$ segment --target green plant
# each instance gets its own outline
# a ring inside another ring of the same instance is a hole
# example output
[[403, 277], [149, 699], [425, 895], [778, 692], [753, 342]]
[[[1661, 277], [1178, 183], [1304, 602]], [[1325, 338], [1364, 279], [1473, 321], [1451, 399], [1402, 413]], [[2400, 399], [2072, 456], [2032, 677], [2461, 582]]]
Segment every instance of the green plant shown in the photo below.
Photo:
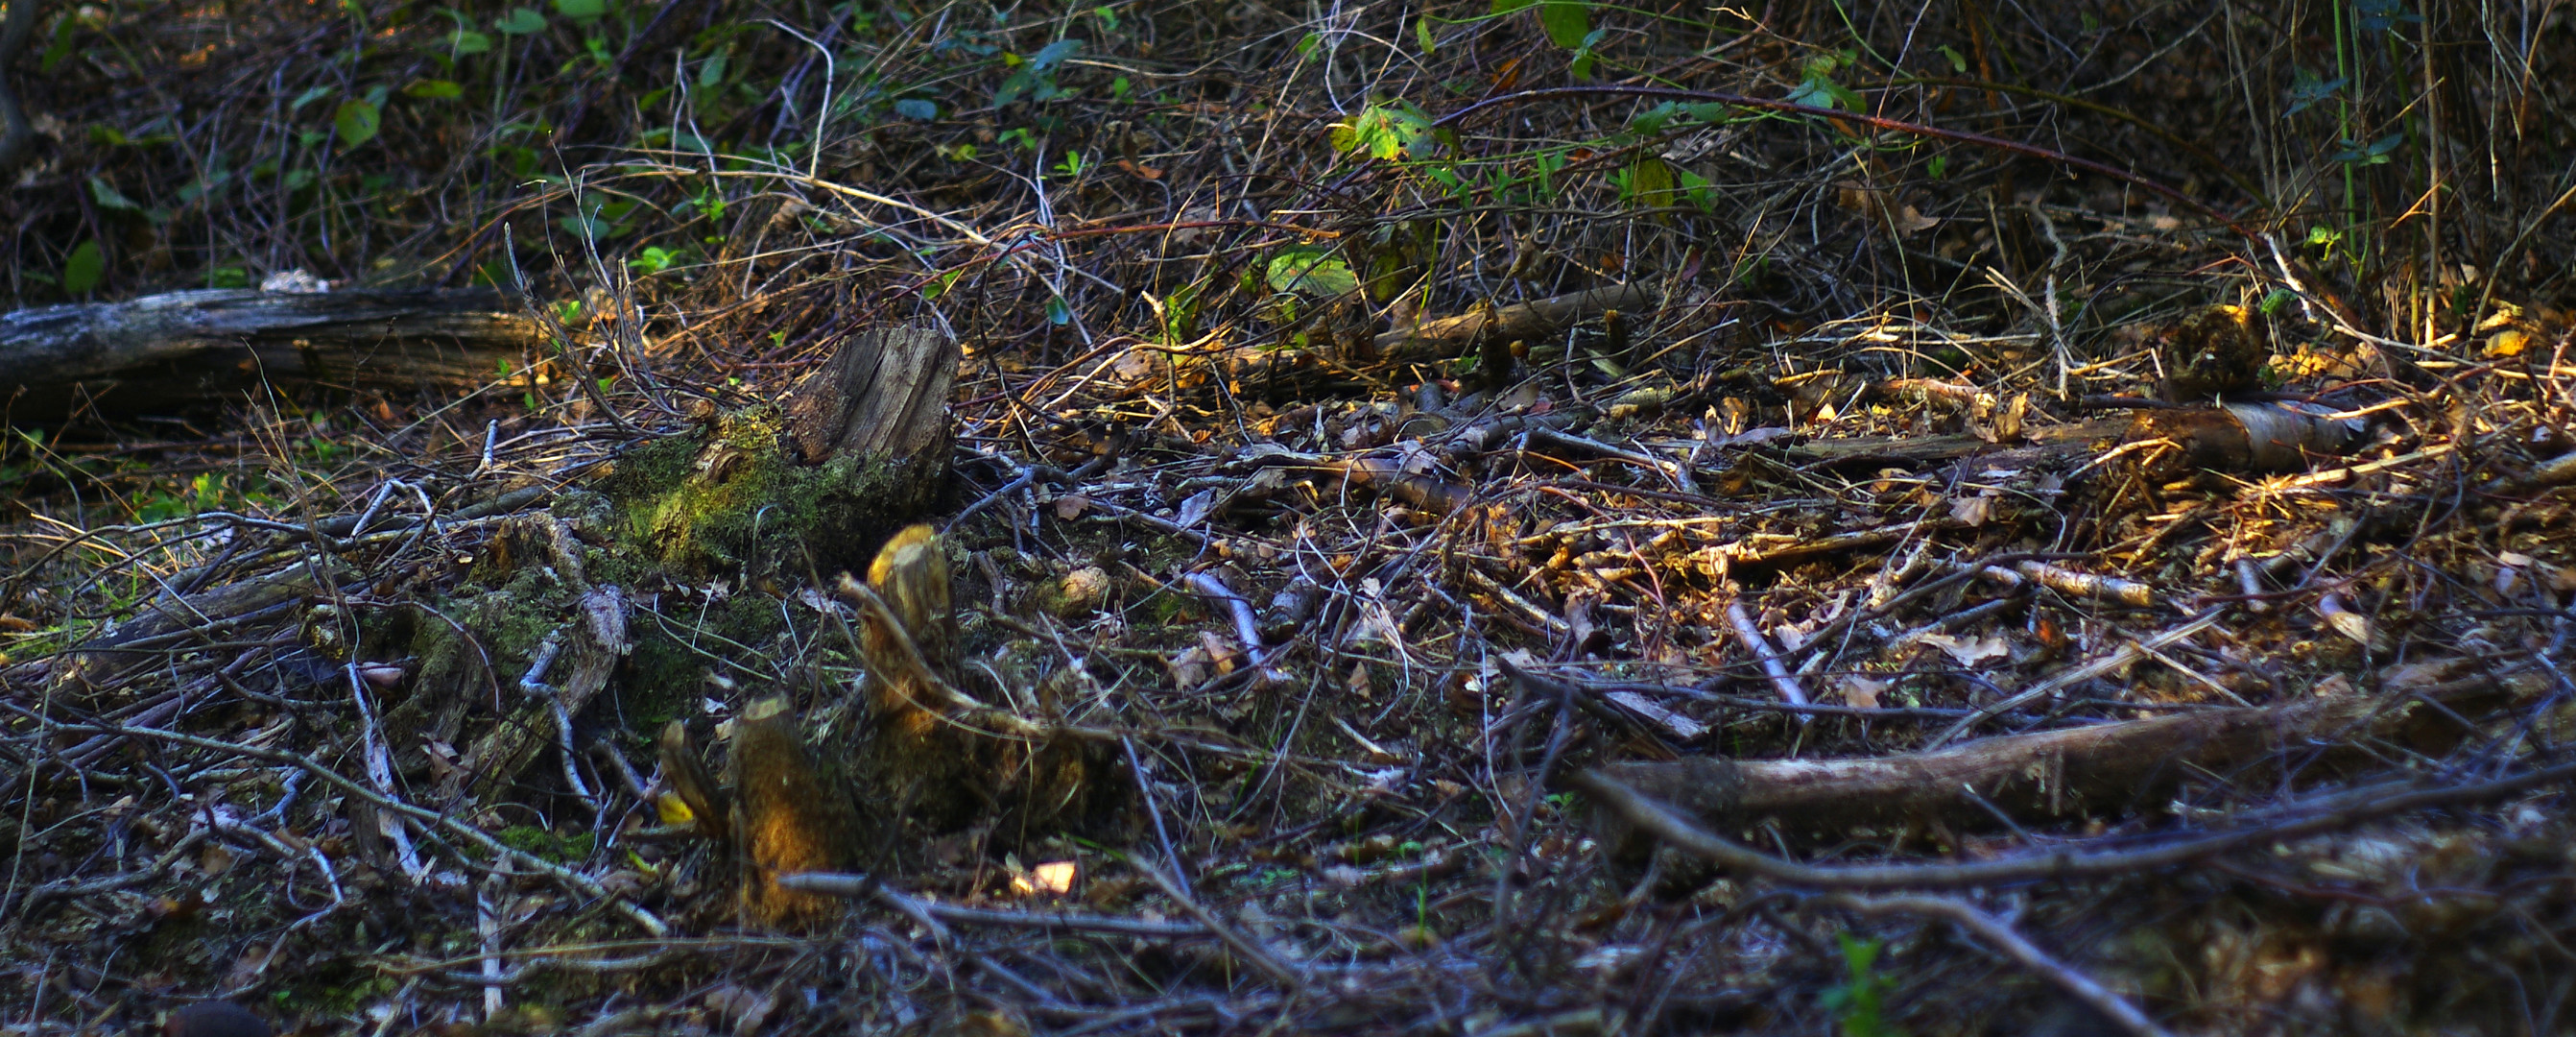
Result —
[[96, 240], [85, 240], [73, 249], [65, 261], [60, 281], [62, 289], [67, 296], [86, 296], [103, 280], [106, 265], [102, 249]]
[[1801, 84], [1784, 99], [1795, 103], [1822, 108], [1838, 108], [1849, 111], [1866, 111], [1868, 103], [1854, 91], [1840, 83], [1834, 74], [1854, 64], [1856, 59], [1848, 55], [1828, 54], [1811, 59], [1804, 67]]
[[639, 273], [650, 275], [663, 272], [682, 257], [685, 252], [676, 252], [656, 246], [648, 246], [639, 250], [628, 261], [629, 268]]
[[1328, 141], [1337, 150], [1366, 156], [1381, 161], [1418, 160], [1431, 157], [1436, 153], [1442, 134], [1434, 128], [1432, 118], [1420, 108], [1407, 101], [1369, 105], [1356, 115], [1333, 124], [1328, 131]]
[[1145, 296], [1155, 315], [1161, 341], [1166, 345], [1177, 346], [1191, 339], [1196, 333], [1202, 286], [1200, 282], [1190, 282], [1175, 288], [1165, 297], [1158, 299], [1149, 293]]
[[1848, 933], [1839, 933], [1837, 939], [1846, 969], [1846, 980], [1824, 992], [1822, 1005], [1834, 1018], [1844, 1037], [1897, 1037], [1898, 1031], [1886, 1025], [1881, 1016], [1883, 998], [1893, 983], [1875, 971], [1875, 963], [1883, 947], [1880, 940], [1858, 938]]
[[1297, 293], [1315, 297], [1333, 297], [1347, 294], [1357, 289], [1359, 280], [1348, 263], [1324, 246], [1302, 245], [1282, 248], [1273, 254], [1266, 269], [1266, 281], [1273, 291], [1281, 293]]
[[1569, 68], [1576, 79], [1589, 81], [1597, 61], [1596, 49], [1607, 34], [1607, 29], [1594, 27], [1589, 16], [1593, 4], [1576, 0], [1492, 0], [1490, 11], [1496, 15], [1505, 15], [1536, 7], [1538, 21], [1552, 44], [1570, 52]]
[[1069, 37], [1054, 41], [1030, 56], [1004, 54], [1004, 64], [1015, 69], [996, 90], [992, 103], [997, 110], [1022, 99], [1042, 103], [1064, 95], [1054, 76], [1061, 62], [1084, 46], [1082, 39]]

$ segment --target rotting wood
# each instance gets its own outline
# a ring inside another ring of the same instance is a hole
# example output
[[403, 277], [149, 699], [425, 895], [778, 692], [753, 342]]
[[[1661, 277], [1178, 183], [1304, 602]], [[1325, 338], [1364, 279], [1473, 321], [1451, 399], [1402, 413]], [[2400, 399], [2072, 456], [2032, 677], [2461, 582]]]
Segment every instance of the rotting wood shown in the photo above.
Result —
[[[656, 739], [657, 759], [667, 795], [677, 798], [687, 813], [686, 823], [693, 834], [723, 840], [731, 837], [727, 822], [731, 815], [731, 800], [705, 766], [701, 755], [682, 720], [672, 720], [667, 723]], [[667, 821], [673, 812], [657, 804]]]
[[475, 776], [474, 795], [495, 799], [549, 748], [567, 748], [569, 740], [552, 738], [564, 716], [579, 715], [606, 686], [632, 646], [628, 636], [626, 612], [632, 606], [622, 588], [610, 584], [582, 591], [576, 615], [567, 623], [562, 650], [567, 671], [560, 684], [546, 685], [542, 672], [520, 685], [524, 694], [541, 699], [521, 706], [509, 720], [495, 725], [474, 741], [463, 757], [466, 770]]
[[783, 400], [791, 438], [805, 463], [818, 463], [833, 456], [911, 459], [947, 455], [948, 424], [943, 411], [956, 373], [957, 346], [946, 336], [922, 326], [896, 326], [865, 331], [843, 342], [825, 367], [799, 381]]
[[1645, 285], [1629, 284], [1590, 289], [1501, 307], [1479, 306], [1465, 313], [1371, 335], [1351, 335], [1347, 345], [1329, 342], [1308, 350], [1283, 350], [1268, 342], [1225, 349], [1201, 360], [1151, 347], [1131, 351], [1116, 367], [1129, 391], [1163, 391], [1206, 386], [1209, 373], [1223, 375], [1235, 393], [1260, 395], [1271, 390], [1308, 386], [1337, 377], [1349, 381], [1358, 370], [1450, 359], [1480, 346], [1537, 338], [1558, 332], [1568, 325], [1615, 310], [1651, 310], [1655, 298]]
[[1378, 357], [1391, 363], [1448, 358], [1480, 342], [1519, 339], [1550, 333], [1574, 322], [1615, 310], [1634, 310], [1652, 307], [1653, 297], [1644, 285], [1630, 284], [1603, 287], [1434, 320], [1376, 335], [1373, 344]]
[[[915, 525], [898, 534], [880, 553], [863, 584], [844, 575], [839, 589], [858, 609], [856, 640], [866, 666], [856, 695], [815, 717], [799, 716], [785, 695], [763, 699], [735, 718], [729, 787], [718, 787], [706, 774], [684, 724], [667, 724], [657, 744], [666, 787], [691, 818], [694, 834], [732, 842], [744, 921], [768, 929], [809, 930], [833, 916], [825, 896], [782, 879], [801, 873], [846, 871], [868, 852], [872, 863], [905, 863], [919, 854], [916, 836], [948, 832], [982, 821], [1004, 840], [1105, 814], [1122, 793], [1103, 780], [1102, 734], [1028, 718], [988, 704], [959, 688], [954, 612], [946, 549], [928, 525]], [[1040, 708], [1055, 713], [1043, 684], [1036, 691]]]
[[[1934, 820], [1970, 825], [1992, 821], [1989, 806], [2021, 819], [2055, 819], [2153, 803], [2156, 793], [2189, 777], [2255, 762], [2293, 745], [2350, 743], [2359, 738], [2399, 736], [2428, 713], [2466, 711], [2486, 703], [2528, 697], [2546, 686], [2537, 674], [2464, 677], [2406, 692], [2346, 695], [2274, 706], [2225, 708], [1978, 740], [1937, 751], [1855, 759], [1739, 761], [1713, 757], [1606, 765], [1599, 773], [1723, 830], [1771, 817], [1801, 833]], [[1602, 842], [1621, 860], [1641, 861], [1653, 842], [1615, 813], [1604, 812], [1596, 820]], [[2432, 710], [2408, 708], [2418, 701], [2438, 707]]]
[[742, 863], [741, 901], [746, 921], [769, 928], [801, 931], [826, 923], [841, 912], [839, 899], [783, 886], [779, 879], [796, 873], [848, 871], [860, 840], [859, 820], [845, 790], [825, 778], [806, 749], [800, 725], [785, 695], [761, 700], [736, 717], [730, 770], [737, 807], [733, 812], [733, 835]]
[[689, 577], [774, 573], [808, 560], [820, 573], [861, 566], [884, 540], [929, 512], [949, 483], [954, 439], [947, 406], [959, 349], [951, 338], [933, 329], [895, 324], [844, 338], [825, 365], [795, 384], [777, 406], [756, 406], [707, 415], [699, 434], [636, 443], [599, 486], [614, 502], [650, 519], [636, 534], [642, 548], [664, 569]]
[[126, 674], [172, 651], [188, 648], [237, 624], [310, 598], [326, 597], [355, 574], [335, 557], [310, 557], [259, 577], [189, 595], [157, 597], [145, 605], [143, 611], [54, 661], [51, 677], [57, 689], [77, 697], [115, 686]]
[[2346, 455], [2361, 444], [2364, 433], [2362, 421], [2334, 417], [2320, 408], [2274, 403], [2232, 403], [2213, 408], [2139, 410], [2123, 438], [2128, 448], [2150, 446], [2136, 462], [2142, 476], [2152, 480], [2173, 479], [2189, 469], [2266, 472], [2289, 471], [2305, 467], [2312, 455]]
[[1995, 858], [1954, 863], [1920, 862], [1812, 865], [1754, 850], [1699, 827], [1671, 806], [1595, 770], [1575, 774], [1569, 781], [1597, 803], [1678, 850], [1730, 870], [1803, 886], [1840, 889], [1951, 888], [2000, 885], [2037, 880], [2116, 876], [2198, 860], [2261, 842], [2293, 839], [2379, 817], [2389, 817], [2437, 806], [2491, 801], [2528, 789], [2576, 778], [2576, 764], [2560, 763], [2486, 781], [2425, 785], [2405, 777], [2327, 792], [2244, 817], [2234, 827], [2203, 835], [2187, 835], [2142, 846], [2044, 847]]
[[[1080, 824], [1123, 801], [1123, 792], [1107, 780], [1102, 737], [1054, 721], [1061, 709], [1051, 681], [1023, 690], [1048, 717], [1033, 719], [964, 690], [971, 672], [956, 659], [957, 638], [947, 548], [926, 524], [899, 533], [880, 553], [863, 584], [844, 576], [836, 589], [858, 608], [858, 643], [867, 666], [858, 697], [865, 716], [824, 736], [834, 758], [847, 761], [852, 786], [861, 800], [881, 811], [891, 837], [897, 825], [912, 824], [926, 833], [946, 832], [988, 818], [1005, 841], [1064, 823]], [[1014, 688], [982, 687], [993, 702], [1007, 703]]]
[[[1786, 448], [1786, 455], [1793, 464], [1849, 465], [1923, 464], [2031, 448], [2007, 448], [1972, 434], [1945, 434], [1901, 438], [1857, 437], [1818, 439]], [[2035, 447], [2056, 448], [2051, 456], [2066, 455], [2088, 444], [2117, 438], [2130, 424], [2126, 419], [2098, 419], [2064, 425], [2024, 427], [2023, 434]]]
[[444, 291], [359, 289], [317, 293], [216, 290], [176, 292], [115, 303], [52, 306], [0, 314], [0, 390], [9, 393], [7, 420], [17, 424], [58, 420], [83, 401], [120, 415], [211, 401], [264, 382], [273, 385], [311, 384], [385, 391], [451, 391], [485, 385], [509, 370], [524, 371], [548, 340], [539, 325], [493, 290]]

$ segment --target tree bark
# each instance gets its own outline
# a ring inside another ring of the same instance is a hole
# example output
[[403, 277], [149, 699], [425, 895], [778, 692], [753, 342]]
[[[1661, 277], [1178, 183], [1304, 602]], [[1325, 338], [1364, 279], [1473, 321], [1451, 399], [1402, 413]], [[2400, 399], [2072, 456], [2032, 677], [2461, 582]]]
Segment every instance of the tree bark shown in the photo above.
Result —
[[494, 290], [465, 291], [357, 290], [322, 293], [275, 293], [252, 290], [186, 291], [113, 303], [43, 307], [0, 315], [0, 390], [8, 393], [6, 420], [19, 424], [59, 420], [85, 399], [118, 415], [211, 401], [250, 386], [304, 383], [379, 390], [448, 390], [480, 386], [508, 373], [527, 370], [547, 339], [542, 329]]

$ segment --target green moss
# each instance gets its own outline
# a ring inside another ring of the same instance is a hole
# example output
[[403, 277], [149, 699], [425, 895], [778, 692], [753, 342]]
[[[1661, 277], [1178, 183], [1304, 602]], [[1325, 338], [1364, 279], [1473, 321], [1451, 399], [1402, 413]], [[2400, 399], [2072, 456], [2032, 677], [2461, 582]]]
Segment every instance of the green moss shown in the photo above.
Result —
[[626, 452], [600, 487], [614, 505], [615, 535], [636, 554], [683, 578], [730, 577], [751, 582], [809, 558], [824, 573], [863, 567], [870, 551], [931, 506], [947, 475], [945, 456], [900, 463], [878, 458], [836, 457], [820, 465], [805, 465], [792, 456], [776, 409], [763, 407], [724, 415], [708, 431], [639, 444]]
[[522, 824], [506, 828], [495, 834], [496, 839], [507, 846], [556, 863], [573, 863], [586, 859], [596, 846], [597, 836], [592, 832], [584, 832], [569, 836], [560, 836], [540, 826]]
[[631, 728], [649, 734], [669, 719], [687, 716], [707, 672], [724, 670], [722, 663], [768, 648], [786, 628], [778, 601], [765, 594], [750, 593], [659, 617], [639, 612], [628, 625], [632, 648], [617, 683]]

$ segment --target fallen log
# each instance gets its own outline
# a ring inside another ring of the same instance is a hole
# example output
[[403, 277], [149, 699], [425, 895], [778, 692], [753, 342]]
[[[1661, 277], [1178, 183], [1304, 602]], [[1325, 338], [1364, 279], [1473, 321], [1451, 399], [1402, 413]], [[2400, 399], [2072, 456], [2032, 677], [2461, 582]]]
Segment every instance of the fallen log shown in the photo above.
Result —
[[2330, 409], [2313, 405], [2286, 403], [2228, 403], [2219, 407], [2141, 410], [2134, 418], [2124, 438], [2128, 445], [2161, 448], [2145, 451], [2136, 462], [2142, 477], [2154, 480], [2174, 479], [2194, 469], [2228, 472], [2280, 472], [2304, 469], [2313, 458], [2349, 455], [2362, 445], [2368, 428], [2361, 419], [2336, 417]]
[[[1603, 287], [1499, 307], [1478, 306], [1465, 313], [1371, 335], [1321, 335], [1311, 349], [1283, 349], [1273, 340], [1224, 349], [1210, 354], [1179, 354], [1156, 347], [1135, 347], [1117, 362], [1115, 373], [1133, 392], [1168, 391], [1204, 388], [1221, 376], [1236, 395], [1280, 396], [1331, 380], [1396, 365], [1445, 361], [1481, 347], [1505, 347], [1515, 341], [1541, 340], [1573, 324], [1614, 311], [1642, 311], [1654, 305], [1654, 296], [1642, 284]], [[1532, 341], [1530, 349], [1541, 356], [1548, 353], [1546, 341]]]
[[[1597, 773], [1677, 809], [1722, 833], [1770, 818], [1789, 826], [1789, 835], [1842, 835], [1857, 827], [1925, 822], [1990, 823], [1997, 812], [2030, 820], [2058, 819], [2157, 803], [2163, 793], [2191, 776], [2225, 775], [2291, 748], [2347, 746], [2365, 738], [2433, 734], [2432, 725], [2447, 724], [2483, 704], [2527, 697], [2545, 686], [2537, 675], [2465, 677], [2404, 692], [2344, 695], [2263, 707], [2225, 708], [1984, 739], [1933, 752], [1831, 760], [1731, 760], [1713, 757], [1608, 764]], [[1643, 861], [1655, 841], [1614, 811], [1595, 815], [1600, 841], [1620, 861]]]
[[548, 342], [544, 330], [496, 291], [359, 290], [331, 292], [185, 291], [105, 304], [61, 305], [0, 314], [0, 383], [6, 422], [22, 425], [59, 420], [83, 405], [122, 415], [212, 401], [253, 386], [307, 384], [386, 391], [455, 391], [529, 369]]
[[1377, 358], [1399, 362], [1443, 359], [1457, 355], [1474, 344], [1493, 339], [1507, 340], [1548, 334], [1564, 326], [1612, 310], [1638, 311], [1652, 305], [1653, 297], [1644, 286], [1631, 284], [1598, 288], [1424, 322], [1415, 327], [1394, 330], [1373, 336], [1372, 345]]

